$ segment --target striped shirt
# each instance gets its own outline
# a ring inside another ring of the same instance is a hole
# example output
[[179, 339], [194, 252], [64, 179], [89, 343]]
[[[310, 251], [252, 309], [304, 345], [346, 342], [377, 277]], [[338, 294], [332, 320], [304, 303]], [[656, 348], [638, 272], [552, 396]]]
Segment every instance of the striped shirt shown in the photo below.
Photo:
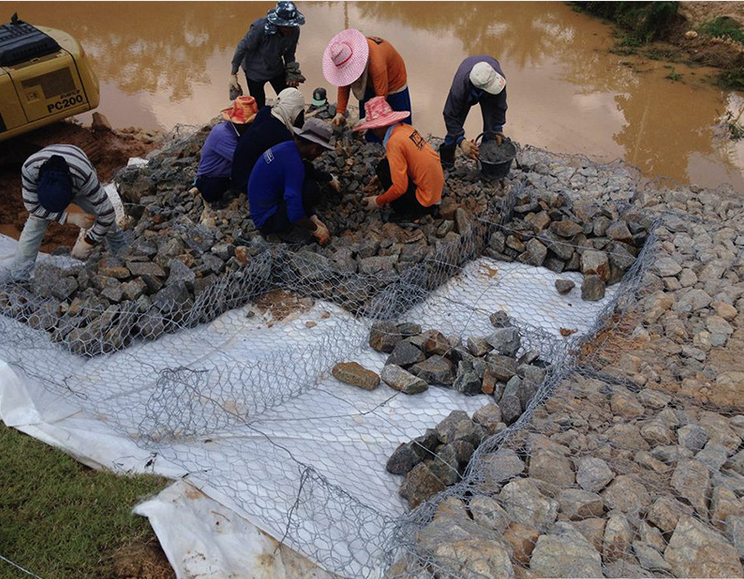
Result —
[[39, 178], [39, 169], [52, 155], [58, 155], [64, 158], [70, 168], [74, 197], [83, 196], [94, 206], [95, 223], [86, 236], [89, 241], [97, 243], [103, 239], [114, 224], [116, 218], [114, 209], [107, 195], [99, 182], [95, 169], [83, 151], [79, 148], [72, 145], [59, 144], [48, 146], [32, 155], [27, 159], [22, 168], [22, 192], [24, 207], [34, 216], [43, 219], [57, 221], [64, 225], [67, 218], [67, 211], [55, 213], [47, 210], [39, 203], [37, 189]]

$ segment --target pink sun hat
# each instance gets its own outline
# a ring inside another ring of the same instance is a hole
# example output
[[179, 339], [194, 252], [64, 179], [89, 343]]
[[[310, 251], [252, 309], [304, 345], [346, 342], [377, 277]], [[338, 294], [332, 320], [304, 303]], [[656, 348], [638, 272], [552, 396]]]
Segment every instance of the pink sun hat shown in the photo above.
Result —
[[341, 32], [332, 38], [324, 51], [322, 65], [324, 76], [328, 82], [335, 86], [348, 86], [361, 77], [364, 72], [369, 56], [369, 46], [366, 38], [363, 33], [356, 29], [351, 28]]
[[365, 117], [364, 122], [359, 123], [353, 127], [353, 131], [358, 131], [370, 129], [386, 127], [394, 124], [410, 116], [410, 111], [393, 111], [389, 104], [383, 96], [376, 96], [369, 100], [365, 105]]

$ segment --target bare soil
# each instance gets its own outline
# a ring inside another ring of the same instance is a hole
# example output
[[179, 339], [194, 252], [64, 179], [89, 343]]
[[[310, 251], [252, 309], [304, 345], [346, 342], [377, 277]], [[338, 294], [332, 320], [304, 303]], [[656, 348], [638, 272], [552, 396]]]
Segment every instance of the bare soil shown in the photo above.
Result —
[[[114, 131], [90, 132], [96, 141], [100, 154], [94, 163], [101, 183], [110, 180], [114, 172], [125, 165], [130, 157], [143, 156], [157, 147], [157, 139], [155, 134], [132, 128]], [[23, 205], [21, 193], [21, 163], [16, 162], [0, 166], [0, 233], [17, 239], [20, 235], [28, 214]], [[61, 246], [71, 247], [77, 239], [79, 231], [76, 226], [51, 223], [47, 231], [41, 248], [42, 252], [51, 252]]]
[[149, 543], [130, 545], [119, 550], [113, 557], [113, 579], [175, 579], [175, 573], [156, 539], [153, 536], [153, 541]]

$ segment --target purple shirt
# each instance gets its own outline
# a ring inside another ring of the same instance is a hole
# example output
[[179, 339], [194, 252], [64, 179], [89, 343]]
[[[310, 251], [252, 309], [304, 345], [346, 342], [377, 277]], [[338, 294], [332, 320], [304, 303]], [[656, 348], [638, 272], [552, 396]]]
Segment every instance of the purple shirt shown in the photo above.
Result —
[[234, 153], [238, 143], [238, 135], [232, 123], [226, 121], [215, 126], [211, 131], [206, 140], [201, 153], [201, 157], [198, 169], [197, 176], [216, 177], [231, 177], [232, 165]]

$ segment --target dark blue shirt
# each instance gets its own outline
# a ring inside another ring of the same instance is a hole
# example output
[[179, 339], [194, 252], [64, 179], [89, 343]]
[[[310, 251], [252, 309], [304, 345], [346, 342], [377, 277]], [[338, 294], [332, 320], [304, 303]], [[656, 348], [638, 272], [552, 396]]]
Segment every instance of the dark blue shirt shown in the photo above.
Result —
[[305, 169], [296, 144], [292, 141], [279, 144], [265, 151], [256, 163], [250, 177], [248, 187], [248, 194], [251, 216], [256, 227], [260, 229], [271, 216], [275, 214], [280, 204], [284, 201], [288, 218], [291, 223], [295, 223], [307, 216], [303, 206], [302, 191], [305, 178]]
[[239, 139], [233, 156], [231, 181], [233, 189], [240, 191], [246, 191], [249, 178], [254, 165], [264, 152], [275, 145], [287, 141], [292, 140], [293, 136], [283, 123], [271, 114], [271, 106], [266, 106], [261, 108], [252, 124]]

